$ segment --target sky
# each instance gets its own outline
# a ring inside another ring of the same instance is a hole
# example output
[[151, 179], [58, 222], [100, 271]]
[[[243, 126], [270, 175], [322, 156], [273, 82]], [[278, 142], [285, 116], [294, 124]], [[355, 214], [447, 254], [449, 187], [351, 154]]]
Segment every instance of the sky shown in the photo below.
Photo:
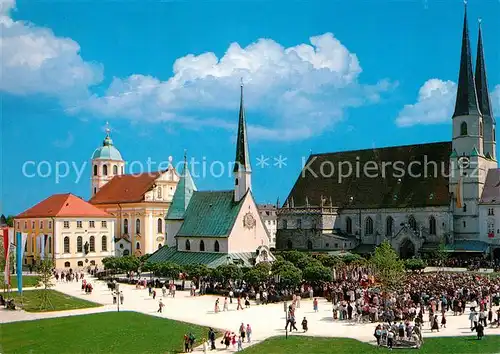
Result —
[[[253, 192], [258, 203], [275, 203], [286, 198], [309, 154], [451, 140], [451, 120], [456, 92], [464, 8], [462, 0], [368, 1], [194, 1], [86, 0], [82, 1], [41, 0], [0, 0], [1, 52], [0, 214], [17, 214], [52, 194], [69, 192], [87, 199], [90, 194], [90, 157], [102, 143], [108, 121], [114, 143], [126, 161], [128, 172], [156, 170], [171, 159], [177, 167], [186, 151], [189, 159], [200, 163], [194, 180], [199, 190], [232, 189], [231, 165], [234, 158], [241, 80], [244, 85], [244, 95], [253, 177]], [[498, 33], [500, 0], [471, 0], [467, 6], [474, 62], [479, 18], [481, 18], [488, 79], [493, 108], [497, 117], [500, 111], [500, 49]]]

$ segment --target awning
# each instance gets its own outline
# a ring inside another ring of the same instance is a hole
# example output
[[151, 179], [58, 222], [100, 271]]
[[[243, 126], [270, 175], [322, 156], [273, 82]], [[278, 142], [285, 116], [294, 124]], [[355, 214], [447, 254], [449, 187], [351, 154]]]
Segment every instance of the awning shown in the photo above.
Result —
[[486, 242], [474, 240], [457, 240], [454, 244], [446, 245], [445, 247], [445, 251], [450, 252], [454, 252], [473, 253], [471, 252], [480, 253], [486, 253], [489, 249], [490, 245]]

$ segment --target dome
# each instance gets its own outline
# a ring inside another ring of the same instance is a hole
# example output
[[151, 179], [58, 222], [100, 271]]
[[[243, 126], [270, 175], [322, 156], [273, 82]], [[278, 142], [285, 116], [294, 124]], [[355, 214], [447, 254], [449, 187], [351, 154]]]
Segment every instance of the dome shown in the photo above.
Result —
[[121, 155], [117, 148], [114, 147], [113, 142], [109, 135], [109, 131], [108, 133], [105, 139], [104, 139], [102, 147], [97, 148], [94, 152], [92, 156], [92, 160], [98, 159], [105, 160], [117, 160], [121, 161], [123, 160]]

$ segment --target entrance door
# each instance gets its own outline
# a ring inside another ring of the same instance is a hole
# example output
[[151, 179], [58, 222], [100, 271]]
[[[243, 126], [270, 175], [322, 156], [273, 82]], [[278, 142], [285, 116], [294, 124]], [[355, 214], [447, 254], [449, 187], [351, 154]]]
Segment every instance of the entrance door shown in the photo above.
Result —
[[413, 243], [410, 239], [406, 239], [401, 243], [399, 252], [402, 259], [407, 259], [411, 258], [415, 256], [415, 247]]

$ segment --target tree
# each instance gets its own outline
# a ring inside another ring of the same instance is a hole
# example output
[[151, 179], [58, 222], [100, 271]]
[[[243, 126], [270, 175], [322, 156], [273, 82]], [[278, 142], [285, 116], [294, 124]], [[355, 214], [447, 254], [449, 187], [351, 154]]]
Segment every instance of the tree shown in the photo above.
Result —
[[384, 291], [393, 290], [401, 288], [405, 273], [404, 263], [398, 256], [388, 241], [384, 241], [376, 248], [374, 254], [370, 260], [373, 266], [376, 280], [379, 282]]
[[177, 279], [182, 270], [181, 267], [177, 264], [170, 262], [164, 262], [158, 264], [158, 271], [161, 275], [165, 277], [170, 278], [173, 280]]
[[268, 280], [270, 276], [271, 266], [268, 262], [261, 262], [256, 265], [252, 268], [251, 268], [243, 274], [243, 279], [248, 283], [253, 285], [257, 285], [264, 282]]
[[298, 268], [292, 265], [292, 266], [288, 267], [284, 267], [280, 269], [279, 270], [276, 274], [279, 278], [279, 282], [284, 285], [287, 286], [295, 287], [299, 285], [302, 281], [302, 271]]
[[346, 264], [353, 264], [357, 262], [363, 262], [364, 258], [358, 254], [347, 254], [341, 257], [342, 261]]
[[449, 256], [449, 254], [446, 249], [446, 245], [445, 245], [444, 241], [441, 241], [439, 245], [435, 251], [433, 253], [433, 258], [437, 259], [440, 267], [444, 267], [445, 263]]
[[297, 267], [302, 270], [308, 266], [314, 260], [310, 254], [294, 250], [290, 251], [287, 251], [282, 253], [284, 260], [288, 261], [295, 265]]
[[6, 224], [10, 227], [14, 227], [14, 217], [13, 215], [9, 215], [6, 219]]
[[427, 266], [425, 261], [421, 259], [409, 259], [405, 261], [405, 266], [406, 270], [413, 271], [419, 271], [425, 269], [426, 265]]
[[44, 287], [40, 292], [40, 310], [45, 310], [54, 308], [50, 300], [50, 294], [49, 290], [55, 285], [52, 283], [53, 269], [53, 264], [51, 260], [47, 259], [39, 262], [37, 267], [38, 277], [38, 281], [35, 287]]
[[315, 283], [331, 281], [332, 279], [332, 270], [324, 266], [320, 263], [316, 264], [312, 264], [306, 267], [303, 272], [303, 276], [304, 280]]
[[190, 278], [194, 278], [199, 279], [199, 278], [208, 276], [210, 273], [210, 269], [204, 264], [189, 264], [191, 265], [187, 265], [184, 267], [184, 271]]
[[218, 266], [215, 270], [214, 275], [218, 280], [224, 283], [225, 283], [231, 280], [238, 280], [242, 279], [243, 273], [241, 269], [237, 265], [233, 264], [228, 264], [226, 265], [222, 265]]
[[341, 266], [343, 263], [343, 261], [341, 257], [328, 255], [326, 254], [320, 254], [316, 256], [316, 259], [324, 266], [330, 268]]

